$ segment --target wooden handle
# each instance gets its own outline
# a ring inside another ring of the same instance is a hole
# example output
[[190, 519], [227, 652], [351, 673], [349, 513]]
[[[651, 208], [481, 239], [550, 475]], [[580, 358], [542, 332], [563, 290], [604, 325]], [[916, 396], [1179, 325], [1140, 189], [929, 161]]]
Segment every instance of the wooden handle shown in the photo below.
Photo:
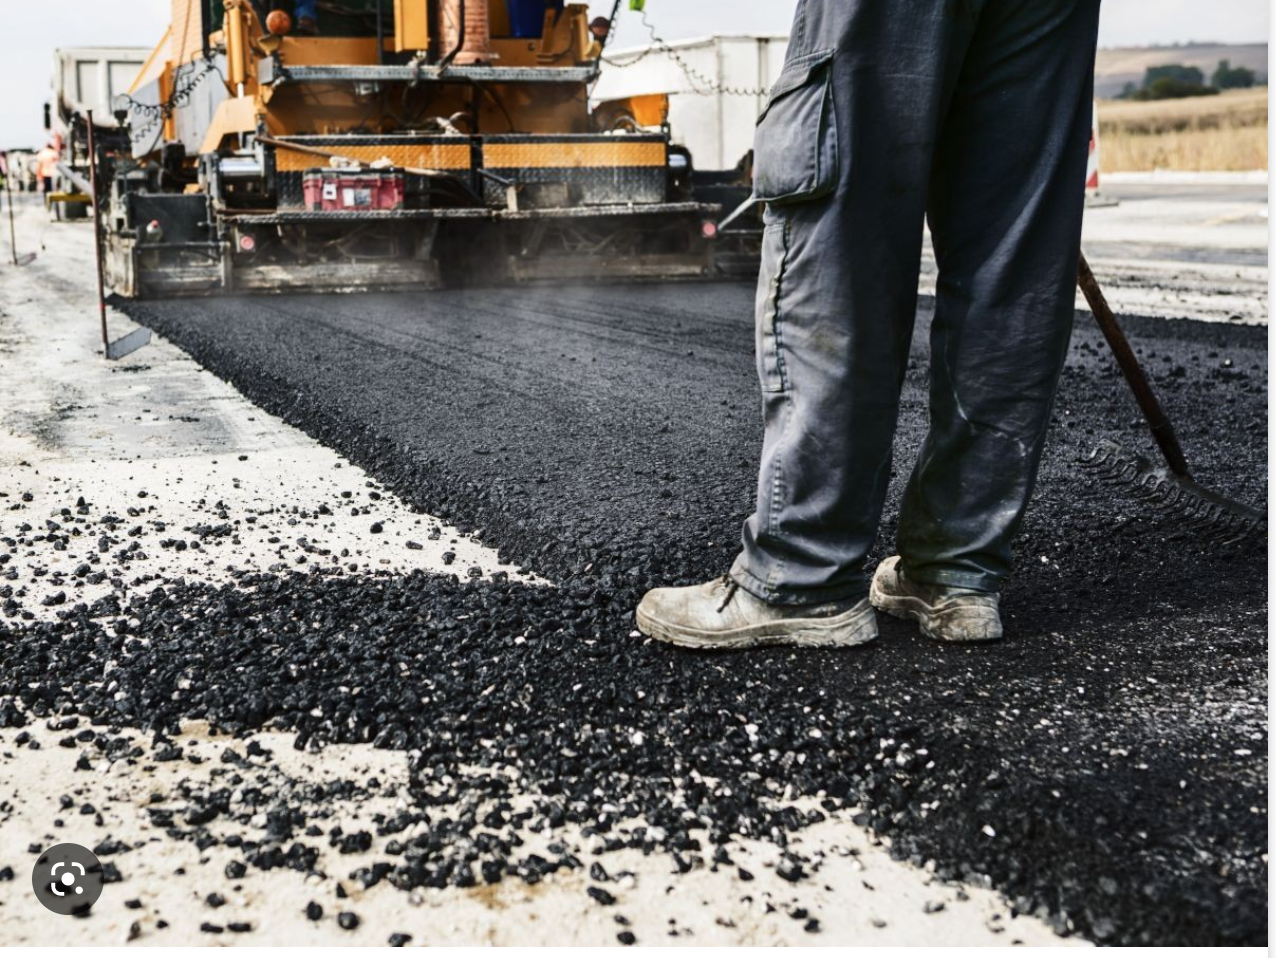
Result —
[[1145, 419], [1171, 471], [1180, 476], [1189, 476], [1186, 459], [1172, 427], [1110, 307], [1083, 253], [1079, 258], [1078, 284], [1124, 375], [1132, 390]]

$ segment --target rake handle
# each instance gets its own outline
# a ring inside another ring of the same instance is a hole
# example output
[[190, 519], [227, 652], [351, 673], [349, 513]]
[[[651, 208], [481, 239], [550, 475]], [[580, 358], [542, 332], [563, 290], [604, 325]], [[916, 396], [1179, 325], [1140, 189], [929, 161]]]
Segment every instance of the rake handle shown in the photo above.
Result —
[[1144, 417], [1171, 471], [1178, 476], [1189, 477], [1187, 462], [1170, 421], [1160, 404], [1083, 254], [1079, 257], [1078, 284], [1134, 395]]

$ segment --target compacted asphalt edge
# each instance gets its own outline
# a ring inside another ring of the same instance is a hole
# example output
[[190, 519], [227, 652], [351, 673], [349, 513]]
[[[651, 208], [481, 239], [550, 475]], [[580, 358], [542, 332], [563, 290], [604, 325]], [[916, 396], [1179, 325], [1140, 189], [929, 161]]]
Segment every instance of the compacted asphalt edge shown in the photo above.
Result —
[[[120, 305], [262, 406], [355, 461], [410, 502], [457, 525], [557, 583], [555, 590], [463, 577], [257, 577], [236, 588], [173, 583], [122, 608], [67, 610], [58, 622], [11, 628], [3, 693], [39, 715], [74, 707], [154, 730], [194, 716], [236, 731], [272, 725], [296, 730], [299, 746], [367, 740], [411, 751], [423, 801], [446, 774], [472, 789], [501, 791], [497, 779], [461, 769], [511, 763], [546, 797], [548, 818], [590, 824], [639, 815], [652, 831], [623, 840], [666, 850], [680, 869], [712, 857], [727, 834], [765, 836], [778, 843], [807, 820], [785, 801], [797, 793], [862, 808], [862, 822], [890, 838], [894, 853], [954, 877], [989, 878], [1020, 910], [1045, 916], [1059, 929], [1114, 943], [1266, 942], [1266, 588], [1263, 539], [1222, 546], [1087, 474], [1078, 461], [1103, 436], [1148, 449], [1137, 414], [1089, 317], [1080, 315], [1033, 511], [1018, 540], [1019, 572], [1006, 595], [1007, 641], [989, 649], [943, 648], [888, 620], [875, 647], [845, 652], [761, 652], [710, 658], [667, 649], [633, 636], [632, 606], [649, 585], [698, 581], [726, 570], [751, 500], [761, 433], [752, 361], [751, 290], [746, 284], [588, 289], [454, 291], [416, 296], [233, 298]], [[1266, 494], [1266, 330], [1169, 321], [1128, 324], [1202, 480], [1263, 506]], [[901, 406], [895, 481], [874, 560], [889, 553], [899, 489], [925, 429], [925, 302]], [[460, 836], [445, 836], [425, 854], [392, 865], [404, 887], [473, 878]], [[115, 662], [112, 693], [74, 679], [100, 674], [103, 657]], [[796, 881], [815, 866], [787, 853], [777, 868]], [[500, 868], [529, 880], [540, 866], [508, 858]], [[203, 681], [179, 697], [168, 693], [194, 672]]]

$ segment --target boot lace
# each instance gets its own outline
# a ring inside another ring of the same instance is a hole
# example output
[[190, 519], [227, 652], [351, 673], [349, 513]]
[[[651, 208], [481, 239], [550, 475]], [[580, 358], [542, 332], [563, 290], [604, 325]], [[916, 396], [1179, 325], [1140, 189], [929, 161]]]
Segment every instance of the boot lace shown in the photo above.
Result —
[[719, 579], [725, 590], [723, 598], [717, 609], [717, 613], [722, 613], [734, 597], [738, 588], [738, 584], [731, 578], [729, 574], [725, 574]]

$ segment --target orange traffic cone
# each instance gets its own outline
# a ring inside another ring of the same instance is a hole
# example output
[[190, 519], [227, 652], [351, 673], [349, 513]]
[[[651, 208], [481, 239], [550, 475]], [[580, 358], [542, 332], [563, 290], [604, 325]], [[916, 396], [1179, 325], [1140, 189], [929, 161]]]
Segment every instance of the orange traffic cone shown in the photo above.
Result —
[[1118, 201], [1101, 194], [1099, 188], [1099, 139], [1096, 102], [1093, 108], [1090, 140], [1089, 145], [1085, 187], [1085, 202], [1087, 207], [1116, 205]]

